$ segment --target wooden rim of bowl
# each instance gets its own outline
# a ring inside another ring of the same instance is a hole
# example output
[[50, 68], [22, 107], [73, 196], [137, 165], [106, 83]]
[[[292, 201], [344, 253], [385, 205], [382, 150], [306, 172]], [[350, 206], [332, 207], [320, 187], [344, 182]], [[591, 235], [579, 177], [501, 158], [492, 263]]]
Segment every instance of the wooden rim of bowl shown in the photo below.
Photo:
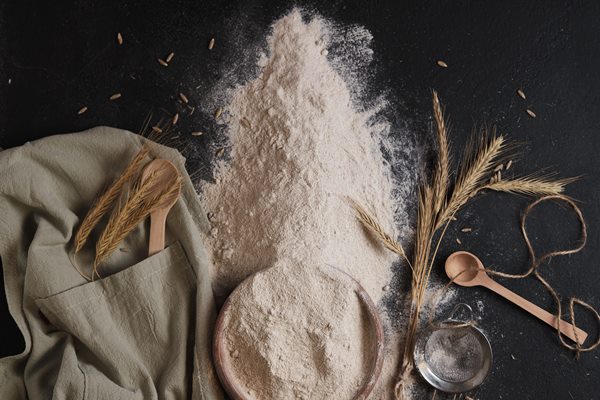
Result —
[[[334, 267], [330, 266], [350, 279], [355, 285], [355, 292], [364, 307], [374, 334], [375, 340], [371, 353], [368, 372], [361, 386], [352, 400], [361, 400], [366, 399], [373, 389], [380, 375], [382, 369], [384, 358], [384, 336], [382, 324], [373, 301], [361, 284], [354, 278], [345, 272]], [[212, 349], [214, 362], [218, 377], [228, 395], [234, 400], [256, 400], [245, 395], [242, 388], [236, 384], [236, 379], [226, 360], [226, 350], [224, 342], [225, 336], [223, 332], [225, 327], [225, 319], [227, 312], [231, 305], [231, 300], [238, 291], [253, 275], [251, 275], [233, 290], [223, 305], [218, 315], [213, 335]]]

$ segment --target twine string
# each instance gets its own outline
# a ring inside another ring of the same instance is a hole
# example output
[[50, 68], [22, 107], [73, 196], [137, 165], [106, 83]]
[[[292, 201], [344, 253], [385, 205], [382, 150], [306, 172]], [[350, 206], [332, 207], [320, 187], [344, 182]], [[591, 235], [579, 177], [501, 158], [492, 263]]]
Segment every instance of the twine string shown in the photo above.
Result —
[[[582, 212], [572, 199], [562, 195], [549, 195], [540, 198], [529, 204], [522, 215], [520, 227], [531, 261], [531, 265], [525, 273], [519, 274], [513, 274], [482, 268], [489, 275], [512, 279], [521, 279], [532, 276], [544, 286], [553, 299], [556, 305], [555, 326], [560, 343], [566, 348], [575, 351], [577, 359], [581, 352], [592, 351], [600, 346], [600, 334], [595, 342], [585, 347], [581, 344], [576, 330], [574, 328], [575, 344], [571, 344], [566, 341], [563, 334], [560, 330], [559, 325], [562, 314], [562, 306], [558, 293], [540, 274], [538, 267], [553, 257], [557, 256], [574, 254], [582, 250], [587, 241], [587, 227]], [[563, 202], [573, 210], [580, 224], [580, 237], [572, 248], [551, 251], [539, 257], [536, 254], [526, 229], [527, 218], [534, 208], [545, 201], [552, 201]], [[570, 297], [569, 302], [569, 318], [572, 325], [576, 326], [575, 306], [577, 305], [589, 311], [595, 318], [600, 332], [600, 314], [592, 305], [576, 297]], [[467, 271], [462, 271], [451, 279], [446, 285], [439, 289], [433, 299], [428, 318], [429, 326], [435, 326], [434, 318], [442, 296], [460, 275]], [[475, 324], [472, 320], [455, 327], [465, 326]]]

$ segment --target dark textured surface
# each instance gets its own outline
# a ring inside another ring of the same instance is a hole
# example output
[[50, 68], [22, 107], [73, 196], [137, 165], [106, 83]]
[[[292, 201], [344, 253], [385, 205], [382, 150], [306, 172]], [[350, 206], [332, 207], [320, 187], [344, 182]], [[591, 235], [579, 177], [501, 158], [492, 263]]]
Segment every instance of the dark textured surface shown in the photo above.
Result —
[[[564, 298], [575, 295], [599, 306], [600, 214], [600, 84], [600, 2], [474, 2], [332, 1], [323, 6], [313, 2], [306, 5], [339, 22], [363, 24], [373, 32], [376, 57], [374, 91], [387, 90], [395, 101], [403, 127], [418, 135], [429, 130], [430, 88], [439, 90], [451, 119], [454, 150], [461, 150], [474, 124], [496, 125], [500, 131], [525, 144], [522, 158], [513, 166], [515, 174], [547, 167], [563, 176], [583, 175], [583, 179], [570, 187], [568, 193], [578, 199], [589, 224], [589, 245], [580, 254], [553, 259], [544, 274]], [[227, 2], [171, 1], [37, 2], [20, 0], [0, 4], [0, 146], [7, 148], [55, 133], [72, 132], [103, 124], [137, 131], [149, 112], [175, 111], [177, 92], [187, 92], [192, 104], [199, 106], [197, 114], [181, 121], [182, 134], [205, 128], [208, 134], [195, 144], [201, 160], [211, 139], [211, 126], [206, 121], [213, 110], [201, 110], [201, 94], [219, 81], [222, 64], [236, 58], [236, 41], [254, 42], [263, 38], [269, 24], [292, 6], [292, 2], [250, 1]], [[473, 304], [479, 299], [484, 305], [479, 324], [490, 335], [496, 360], [491, 375], [473, 397], [480, 399], [600, 399], [600, 353], [585, 353], [578, 362], [560, 346], [553, 331], [508, 303], [481, 289], [459, 289], [458, 298]], [[509, 272], [523, 271], [529, 262], [518, 226], [519, 214], [528, 200], [516, 197], [491, 195], [473, 201], [459, 216], [442, 246], [440, 259], [460, 247], [477, 253], [487, 265]], [[564, 245], [577, 237], [577, 228], [567, 211], [555, 206], [543, 206], [532, 216], [531, 237], [543, 250], [554, 244]], [[17, 354], [24, 347], [3, 301], [0, 311], [2, 334], [0, 355]], [[550, 300], [535, 280], [503, 281], [507, 286], [544, 307], [553, 307]], [[156, 62], [156, 57], [165, 57], [172, 50], [177, 56], [167, 70]], [[580, 323], [596, 337], [595, 327], [582, 311]], [[116, 47], [115, 34], [122, 31], [126, 45]], [[116, 91], [124, 94], [117, 103], [105, 100]], [[218, 38], [214, 52], [206, 48], [211, 36]], [[527, 101], [520, 99], [515, 92], [520, 86], [526, 91]], [[524, 110], [529, 107], [537, 113], [537, 119], [529, 118]], [[80, 117], [75, 112], [85, 104], [90, 109]], [[441, 58], [450, 66], [444, 70], [435, 64]], [[473, 227], [473, 233], [460, 233], [460, 227]], [[463, 246], [456, 245], [455, 237], [461, 238]], [[253, 65], [241, 62], [241, 68]]]

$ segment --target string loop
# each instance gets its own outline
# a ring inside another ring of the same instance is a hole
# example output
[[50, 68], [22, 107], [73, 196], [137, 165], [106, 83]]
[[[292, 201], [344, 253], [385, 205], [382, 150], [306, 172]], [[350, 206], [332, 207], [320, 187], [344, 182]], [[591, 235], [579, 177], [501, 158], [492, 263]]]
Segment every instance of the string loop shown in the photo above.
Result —
[[[489, 275], [512, 279], [521, 279], [532, 276], [540, 282], [550, 294], [556, 305], [556, 322], [555, 327], [560, 341], [563, 346], [576, 352], [577, 359], [581, 352], [591, 351], [600, 346], [600, 333], [595, 342], [585, 347], [580, 343], [576, 329], [574, 335], [576, 340], [574, 345], [567, 342], [559, 328], [559, 322], [562, 315], [562, 307], [559, 295], [553, 287], [540, 275], [539, 266], [555, 256], [574, 254], [582, 250], [587, 241], [587, 227], [582, 212], [571, 198], [561, 195], [549, 195], [540, 198], [529, 204], [522, 215], [520, 227], [531, 261], [530, 268], [523, 274], [511, 274], [483, 268]], [[546, 201], [554, 201], [566, 203], [575, 213], [580, 224], [580, 237], [572, 248], [551, 251], [539, 257], [536, 254], [526, 229], [527, 218], [533, 209], [541, 203]], [[575, 305], [579, 306], [589, 311], [595, 318], [600, 332], [600, 315], [596, 309], [586, 302], [576, 297], [570, 297], [569, 302], [569, 317], [571, 324], [575, 327]], [[455, 276], [436, 295], [429, 316], [429, 323], [433, 326], [433, 318], [441, 296], [448, 288], [464, 271]]]

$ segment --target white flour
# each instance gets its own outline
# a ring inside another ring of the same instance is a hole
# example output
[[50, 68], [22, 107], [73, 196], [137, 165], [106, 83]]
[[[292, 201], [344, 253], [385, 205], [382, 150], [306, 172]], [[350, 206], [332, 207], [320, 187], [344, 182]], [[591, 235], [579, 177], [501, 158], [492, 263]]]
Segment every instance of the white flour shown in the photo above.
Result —
[[245, 393], [252, 399], [352, 399], [366, 379], [370, 354], [373, 354], [374, 343], [370, 325], [355, 292], [352, 281], [339, 272], [327, 267], [290, 265], [286, 267], [271, 268], [253, 276], [252, 280], [244, 282], [231, 299], [230, 313], [226, 314], [224, 335], [227, 352], [227, 360]]
[[[403, 333], [402, 315], [391, 318], [386, 312], [381, 298], [386, 295], [385, 305], [396, 311], [404, 306], [406, 293], [397, 291], [397, 282], [390, 284], [392, 262], [398, 259], [363, 231], [348, 203], [348, 196], [366, 207], [392, 235], [405, 234], [411, 225], [406, 216], [406, 205], [417, 197], [414, 192], [416, 164], [414, 149], [408, 140], [400, 135], [390, 138], [390, 125], [380, 113], [388, 104], [380, 97], [371, 95], [364, 101], [373, 53], [371, 47], [371, 34], [361, 26], [337, 26], [317, 16], [306, 22], [300, 11], [294, 10], [274, 23], [268, 42], [268, 51], [260, 57], [258, 77], [239, 85], [229, 93], [223, 117], [228, 142], [225, 158], [217, 161], [214, 183], [204, 183], [200, 190], [214, 230], [206, 240], [213, 261], [212, 280], [215, 293], [224, 296], [251, 274], [269, 267], [283, 268], [322, 265], [333, 265], [347, 272], [361, 283], [379, 307], [386, 329], [386, 357], [382, 375], [371, 399], [390, 398], [397, 373]], [[404, 158], [393, 158], [394, 167], [401, 180], [393, 179], [390, 166], [382, 154], [382, 149], [392, 155], [403, 154]], [[207, 103], [222, 107], [223, 89], [220, 85], [212, 100], [207, 98]], [[286, 364], [267, 368], [271, 374], [283, 373]], [[274, 347], [285, 343], [286, 337], [278, 336]], [[362, 103], [373, 103], [373, 98], [380, 98], [371, 109]], [[249, 59], [244, 51], [237, 62]]]
[[[269, 41], [269, 53], [261, 57], [262, 72], [258, 78], [236, 89], [226, 110], [230, 145], [230, 161], [219, 161], [216, 172], [216, 182], [203, 185], [202, 193], [214, 227], [208, 243], [213, 255], [214, 290], [219, 294], [228, 292], [253, 272], [275, 265], [313, 265], [330, 264], [342, 269], [360, 281], [376, 302], [380, 299], [383, 288], [388, 282], [393, 256], [365, 234], [348, 202], [347, 197], [369, 206], [388, 232], [394, 233], [394, 214], [402, 199], [393, 200], [393, 186], [390, 170], [380, 151], [381, 138], [389, 128], [387, 124], [373, 124], [374, 110], [360, 111], [353, 103], [348, 85], [328, 60], [328, 41], [331, 35], [326, 23], [317, 17], [305, 24], [300, 12], [295, 10], [274, 24]], [[357, 57], [370, 57], [363, 29], [355, 48]]]

